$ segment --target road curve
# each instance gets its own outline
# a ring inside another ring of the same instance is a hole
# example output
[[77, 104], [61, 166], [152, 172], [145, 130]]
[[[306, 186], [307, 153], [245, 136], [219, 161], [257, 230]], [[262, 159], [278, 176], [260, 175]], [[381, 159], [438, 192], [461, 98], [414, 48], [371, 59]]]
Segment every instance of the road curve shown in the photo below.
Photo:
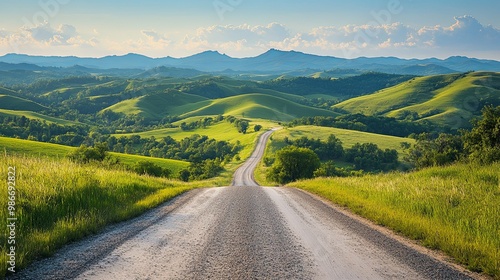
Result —
[[278, 129], [273, 129], [268, 131], [261, 135], [255, 148], [252, 154], [240, 168], [234, 173], [233, 179], [232, 186], [248, 186], [255, 187], [260, 185], [254, 180], [253, 172], [259, 163], [264, 154], [266, 148], [266, 144], [273, 132]]
[[472, 274], [443, 262], [427, 254], [421, 249], [377, 227], [303, 191], [289, 188], [266, 188], [258, 187], [251, 175], [262, 154], [265, 141], [272, 133], [264, 133], [248, 163], [243, 165], [235, 176], [234, 187], [200, 189], [189, 192], [133, 220], [108, 228], [105, 232], [64, 248], [53, 257], [37, 262], [27, 269], [11, 278], [16, 279], [274, 279], [470, 279]]

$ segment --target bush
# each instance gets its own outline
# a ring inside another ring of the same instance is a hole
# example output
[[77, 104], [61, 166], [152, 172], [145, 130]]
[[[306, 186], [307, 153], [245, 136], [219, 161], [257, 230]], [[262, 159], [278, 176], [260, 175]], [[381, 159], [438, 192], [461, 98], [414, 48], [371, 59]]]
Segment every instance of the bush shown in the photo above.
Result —
[[464, 141], [465, 147], [470, 154], [470, 158], [475, 161], [485, 164], [500, 161], [500, 106], [495, 108], [491, 106], [486, 106], [482, 112], [482, 118], [474, 122], [472, 130], [464, 134]]
[[98, 143], [92, 148], [82, 145], [74, 151], [68, 154], [67, 157], [71, 159], [72, 161], [80, 163], [88, 163], [94, 161], [98, 162], [102, 162], [108, 155], [107, 151], [108, 149], [106, 143]]
[[289, 146], [277, 152], [276, 157], [276, 161], [267, 174], [267, 178], [280, 184], [284, 184], [298, 180], [312, 178], [314, 171], [320, 167], [320, 159], [312, 150], [305, 148], [300, 148], [292, 146]]
[[377, 144], [370, 143], [366, 143], [362, 144], [358, 143], [351, 148], [346, 151], [345, 157], [346, 161], [354, 163], [357, 170], [376, 171], [386, 171], [397, 168], [399, 164], [398, 159], [398, 154], [396, 150], [392, 150], [386, 149], [385, 151], [378, 148]]
[[464, 154], [464, 145], [461, 137], [448, 134], [441, 134], [433, 140], [431, 135], [427, 134], [422, 134], [417, 138], [417, 142], [410, 150], [407, 160], [417, 168], [421, 168], [433, 166], [441, 166], [453, 163], [459, 160]]
[[166, 177], [166, 178], [170, 177], [171, 173], [170, 169], [163, 168], [149, 161], [139, 161], [134, 165], [133, 170], [135, 172], [142, 175], [147, 175], [157, 177]]

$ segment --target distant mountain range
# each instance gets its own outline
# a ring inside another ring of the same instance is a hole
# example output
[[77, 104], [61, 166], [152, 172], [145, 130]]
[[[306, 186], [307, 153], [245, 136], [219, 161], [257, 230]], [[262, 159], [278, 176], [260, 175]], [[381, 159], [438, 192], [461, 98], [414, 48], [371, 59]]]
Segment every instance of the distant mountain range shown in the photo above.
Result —
[[34, 56], [18, 54], [8, 54], [0, 57], [0, 70], [6, 71], [17, 70], [28, 70], [37, 71], [41, 67], [60, 67], [64, 68], [77, 67], [105, 70], [116, 69], [135, 69], [145, 71], [155, 70], [156, 75], [162, 72], [173, 73], [176, 68], [197, 70], [189, 74], [205, 72], [210, 73], [260, 73], [273, 74], [302, 71], [307, 70], [308, 73], [335, 70], [345, 70], [372, 71], [397, 74], [428, 75], [473, 71], [500, 71], [500, 61], [484, 60], [457, 56], [442, 60], [437, 58], [421, 59], [402, 59], [394, 57], [385, 57], [346, 59], [328, 56], [313, 55], [295, 51], [283, 51], [272, 49], [258, 56], [246, 58], [233, 58], [215, 51], [208, 51], [183, 58], [166, 57], [162, 58], [153, 58], [137, 54], [129, 54], [121, 56], [108, 56], [100, 58], [83, 58], [72, 56], [65, 57], [51, 56]]

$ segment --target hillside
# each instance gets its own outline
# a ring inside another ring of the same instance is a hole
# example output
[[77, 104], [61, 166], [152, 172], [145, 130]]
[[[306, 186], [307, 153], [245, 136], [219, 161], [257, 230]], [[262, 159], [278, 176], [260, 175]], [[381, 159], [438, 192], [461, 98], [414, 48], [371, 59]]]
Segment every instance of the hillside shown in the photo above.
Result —
[[[77, 148], [62, 145], [17, 139], [2, 137], [0, 137], [0, 150], [10, 155], [11, 154], [45, 157], [58, 159], [63, 158], [69, 153], [75, 150]], [[173, 174], [176, 174], [183, 169], [187, 167], [190, 164], [187, 162], [176, 160], [147, 157], [143, 156], [115, 153], [109, 153], [118, 158], [120, 162], [130, 167], [139, 161], [148, 161], [171, 170]]]
[[0, 109], [11, 110], [30, 111], [35, 112], [39, 112], [45, 110], [49, 109], [48, 108], [32, 101], [31, 101], [21, 98], [9, 95], [6, 95], [0, 94]]
[[484, 72], [471, 72], [473, 73], [442, 75], [416, 78], [398, 85], [382, 90], [370, 95], [354, 98], [341, 103], [333, 107], [349, 113], [360, 113], [368, 115], [381, 115], [403, 119], [409, 117], [415, 120], [429, 120], [442, 125], [447, 125], [455, 128], [468, 127], [471, 119], [479, 115], [482, 108], [487, 105], [500, 105], [500, 73]]
[[188, 111], [196, 109], [202, 106], [208, 99], [195, 95], [187, 94], [175, 91], [171, 91], [166, 93], [160, 93], [142, 96], [137, 98], [125, 100], [103, 110], [110, 110], [117, 113], [122, 113], [128, 115], [140, 115], [149, 119], [160, 119], [168, 115], [173, 116], [183, 114]]
[[333, 112], [301, 105], [292, 101], [277, 97], [268, 95], [255, 93], [256, 94], [247, 94], [221, 99], [214, 100], [209, 104], [196, 110], [184, 113], [180, 117], [186, 117], [210, 115], [214, 115], [221, 114], [242, 117], [257, 118], [281, 121], [289, 121], [299, 117], [310, 116], [334, 116], [339, 115]]

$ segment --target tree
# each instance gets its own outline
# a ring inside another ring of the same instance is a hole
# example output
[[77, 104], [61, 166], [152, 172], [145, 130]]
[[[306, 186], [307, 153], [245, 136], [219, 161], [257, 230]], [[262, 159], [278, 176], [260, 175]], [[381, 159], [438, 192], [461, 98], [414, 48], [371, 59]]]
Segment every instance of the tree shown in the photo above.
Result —
[[398, 154], [396, 150], [392, 150], [386, 149], [385, 151], [378, 148], [377, 144], [370, 143], [366, 143], [362, 144], [358, 143], [351, 148], [346, 151], [345, 156], [346, 161], [354, 163], [356, 169], [361, 170], [385, 171], [389, 170], [394, 169], [398, 166]]
[[301, 179], [305, 179], [312, 178], [314, 171], [320, 167], [321, 163], [319, 158], [312, 150], [305, 148], [300, 148], [293, 146], [288, 146], [277, 152], [276, 156], [276, 160], [274, 164], [267, 175], [268, 179], [272, 180], [281, 184], [284, 184]]
[[246, 134], [247, 130], [249, 126], [249, 122], [245, 120], [239, 120], [237, 121], [236, 122], [236, 126], [238, 130], [238, 132], [245, 134]]
[[262, 125], [255, 125], [254, 127], [254, 131], [257, 132], [258, 132], [262, 129]]
[[146, 175], [158, 177], [168, 177], [172, 174], [170, 170], [157, 165], [149, 161], [140, 161], [135, 164], [134, 168], [133, 168], [135, 172], [142, 175]]
[[107, 149], [107, 143], [99, 143], [95, 145], [96, 146], [92, 148], [82, 145], [74, 151], [66, 155], [72, 160], [81, 163], [88, 163], [92, 161], [101, 162], [108, 156]]
[[443, 133], [434, 139], [430, 134], [423, 134], [418, 137], [417, 142], [409, 151], [409, 154], [407, 158], [408, 161], [418, 168], [433, 166], [440, 166], [452, 163], [458, 161], [464, 154], [464, 145], [462, 139], [462, 137]]
[[314, 177], [346, 177], [350, 174], [347, 171], [342, 168], [340, 168], [336, 167], [334, 162], [332, 161], [328, 161], [324, 163], [314, 172]]
[[491, 106], [487, 106], [482, 111], [482, 118], [474, 122], [472, 130], [464, 134], [464, 144], [465, 148], [470, 154], [471, 159], [484, 164], [500, 161], [500, 106], [495, 108]]

